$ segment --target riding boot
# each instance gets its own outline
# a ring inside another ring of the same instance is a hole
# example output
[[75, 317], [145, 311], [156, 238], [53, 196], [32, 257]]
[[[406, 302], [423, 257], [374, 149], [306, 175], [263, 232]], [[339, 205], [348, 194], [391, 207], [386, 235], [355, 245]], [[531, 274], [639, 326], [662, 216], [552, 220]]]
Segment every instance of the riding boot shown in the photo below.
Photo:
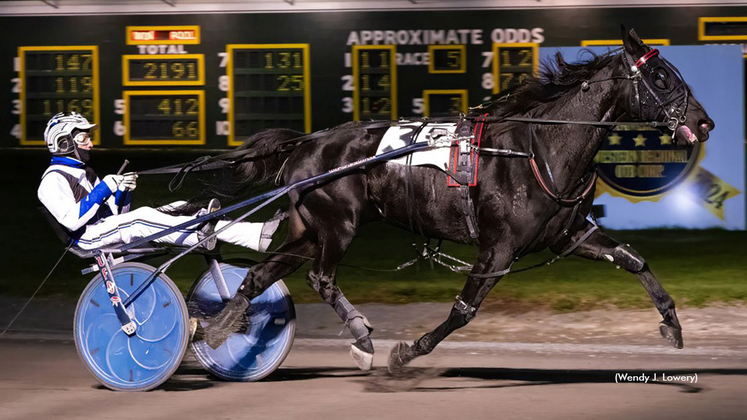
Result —
[[[214, 233], [217, 222], [215, 219], [203, 223], [197, 231], [198, 241], [206, 240], [202, 244], [201, 249], [208, 251], [212, 250], [215, 248], [217, 241], [217, 237]], [[210, 200], [207, 208], [197, 215], [202, 216], [220, 210], [221, 206], [220, 202], [214, 198]]]
[[209, 325], [205, 328], [204, 335], [205, 342], [213, 349], [217, 349], [234, 333], [246, 330], [248, 323], [247, 311], [250, 306], [250, 301], [248, 297], [241, 293], [237, 293], [227, 304], [225, 308], [217, 315], [208, 319]]

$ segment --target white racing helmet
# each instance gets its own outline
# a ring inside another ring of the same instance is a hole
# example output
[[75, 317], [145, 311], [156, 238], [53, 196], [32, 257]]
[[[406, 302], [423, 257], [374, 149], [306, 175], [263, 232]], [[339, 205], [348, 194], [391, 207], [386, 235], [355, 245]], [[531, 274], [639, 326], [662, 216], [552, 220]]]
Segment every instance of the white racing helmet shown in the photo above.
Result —
[[44, 138], [49, 151], [54, 155], [66, 155], [75, 152], [75, 142], [72, 135], [75, 130], [87, 132], [95, 128], [96, 124], [89, 123], [87, 119], [77, 112], [68, 113], [57, 113], [48, 123], [44, 133]]

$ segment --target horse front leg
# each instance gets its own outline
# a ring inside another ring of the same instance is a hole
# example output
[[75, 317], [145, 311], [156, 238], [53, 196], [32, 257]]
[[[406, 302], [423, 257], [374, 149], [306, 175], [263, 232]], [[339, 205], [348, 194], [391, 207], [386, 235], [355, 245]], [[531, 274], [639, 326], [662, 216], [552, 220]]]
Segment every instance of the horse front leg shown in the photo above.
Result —
[[[623, 244], [597, 229], [571, 253], [587, 259], [609, 262], [623, 268], [629, 272], [635, 274], [647, 292], [663, 318], [660, 327], [660, 333], [675, 348], [683, 348], [682, 329], [675, 311], [675, 303], [652, 272], [643, 257], [627, 244]], [[573, 244], [594, 226], [587, 220], [585, 227], [574, 234], [569, 243]], [[562, 251], [553, 247], [553, 251], [558, 253]]]
[[428, 354], [443, 340], [454, 331], [468, 324], [475, 316], [483, 300], [502, 277], [502, 275], [491, 275], [509, 267], [513, 256], [503, 248], [494, 246], [480, 251], [477, 261], [473, 268], [461, 293], [457, 298], [447, 319], [434, 330], [425, 334], [410, 345], [403, 342], [398, 343], [390, 352], [388, 363], [389, 372], [393, 374], [400, 373], [403, 367], [417, 357]]
[[354, 231], [344, 228], [353, 224], [340, 223], [344, 227], [333, 232], [322, 239], [321, 251], [315, 260], [312, 268], [309, 272], [307, 278], [308, 285], [318, 292], [324, 301], [330, 305], [349, 329], [350, 333], [356, 341], [351, 344], [351, 356], [361, 370], [367, 371], [372, 368], [374, 349], [370, 336], [373, 328], [368, 321], [347, 299], [336, 283], [336, 274], [337, 268], [354, 236]]

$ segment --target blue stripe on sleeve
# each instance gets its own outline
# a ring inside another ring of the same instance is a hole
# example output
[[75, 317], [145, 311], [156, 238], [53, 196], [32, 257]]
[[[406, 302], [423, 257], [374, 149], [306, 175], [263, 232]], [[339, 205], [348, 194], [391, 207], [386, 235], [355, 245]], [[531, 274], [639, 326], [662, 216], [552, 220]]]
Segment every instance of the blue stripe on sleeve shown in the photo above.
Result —
[[80, 204], [79, 217], [81, 217], [87, 213], [90, 209], [96, 205], [100, 205], [106, 201], [111, 195], [111, 191], [105, 182], [100, 182], [92, 191], [81, 200]]
[[115, 203], [119, 209], [127, 206], [131, 203], [132, 195], [130, 190], [123, 191], [118, 189], [115, 195]]

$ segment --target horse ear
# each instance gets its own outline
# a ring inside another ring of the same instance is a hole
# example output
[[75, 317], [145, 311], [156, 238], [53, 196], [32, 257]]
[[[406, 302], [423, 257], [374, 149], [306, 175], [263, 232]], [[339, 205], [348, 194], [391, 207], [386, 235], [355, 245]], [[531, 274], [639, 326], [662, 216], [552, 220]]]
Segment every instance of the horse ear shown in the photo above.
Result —
[[641, 39], [640, 39], [633, 28], [628, 33], [625, 28], [622, 24], [621, 27], [623, 44], [626, 51], [629, 54], [635, 57], [639, 56], [646, 52], [644, 50], [644, 45]]

